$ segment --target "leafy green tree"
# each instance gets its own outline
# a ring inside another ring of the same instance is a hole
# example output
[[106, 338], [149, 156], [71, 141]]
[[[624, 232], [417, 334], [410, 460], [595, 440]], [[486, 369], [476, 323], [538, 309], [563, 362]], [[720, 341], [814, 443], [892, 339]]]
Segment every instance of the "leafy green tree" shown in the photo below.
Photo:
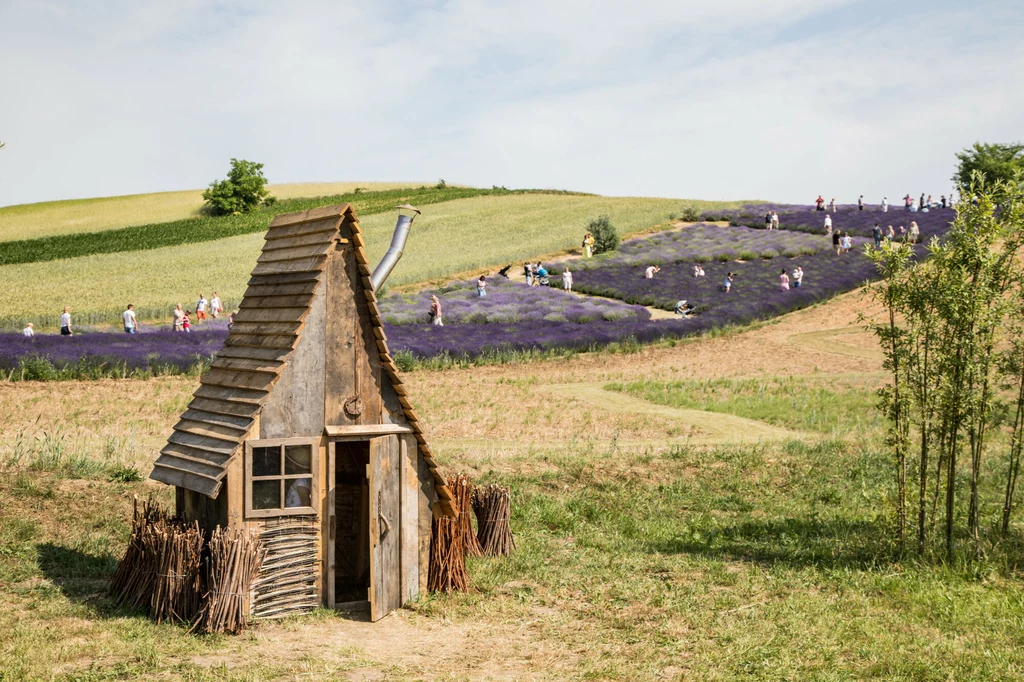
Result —
[[958, 169], [952, 180], [959, 186], [966, 188], [972, 185], [974, 172], [981, 172], [990, 187], [996, 187], [1001, 183], [1011, 182], [1017, 172], [1024, 171], [1024, 143], [1004, 144], [987, 144], [976, 142], [973, 147], [956, 154], [959, 161]]
[[212, 182], [207, 190], [203, 192], [203, 197], [211, 212], [215, 215], [237, 214], [249, 212], [264, 204], [269, 205], [276, 201], [267, 188], [267, 180], [262, 171], [264, 164], [232, 158], [230, 170], [226, 179]]
[[594, 253], [598, 254], [606, 252], [613, 251], [618, 248], [620, 241], [619, 235], [607, 215], [602, 215], [595, 219], [591, 220], [588, 226], [588, 230], [594, 238]]

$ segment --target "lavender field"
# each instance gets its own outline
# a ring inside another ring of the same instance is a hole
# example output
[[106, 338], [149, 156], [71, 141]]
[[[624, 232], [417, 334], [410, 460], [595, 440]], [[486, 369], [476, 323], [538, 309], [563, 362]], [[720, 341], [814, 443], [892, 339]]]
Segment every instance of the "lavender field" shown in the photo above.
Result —
[[[833, 229], [849, 233], [854, 236], [871, 237], [873, 225], [877, 222], [884, 231], [891, 224], [898, 236], [900, 226], [908, 227], [911, 220], [917, 222], [921, 233], [920, 241], [925, 242], [933, 236], [942, 236], [955, 216], [955, 210], [951, 208], [912, 212], [906, 212], [902, 206], [896, 207], [890, 206], [888, 212], [883, 212], [879, 206], [866, 206], [864, 211], [858, 210], [856, 205], [839, 205], [835, 213], [826, 213], [832, 217]], [[731, 225], [763, 230], [765, 211], [774, 210], [778, 213], [781, 230], [819, 234], [824, 234], [824, 221], [826, 212], [817, 212], [813, 206], [759, 204], [738, 209], [719, 211], [704, 215], [704, 220], [727, 220]]]
[[[840, 210], [832, 220], [839, 229], [856, 234], [853, 251], [837, 256], [826, 236], [814, 233], [823, 214], [810, 208], [790, 207], [779, 215], [786, 230], [767, 231], [753, 227], [697, 225], [625, 243], [618, 251], [585, 262], [567, 261], [574, 274], [576, 294], [559, 290], [563, 262], [550, 265], [552, 287], [532, 287], [500, 277], [489, 278], [488, 296], [479, 298], [475, 279], [410, 293], [390, 294], [380, 300], [391, 352], [398, 358], [478, 357], [508, 351], [591, 350], [613, 343], [684, 337], [731, 325], [740, 325], [786, 313], [853, 289], [878, 276], [873, 265], [863, 252], [875, 220], [886, 216], [877, 211]], [[228, 334], [221, 321], [186, 334], [160, 329], [137, 335], [85, 331], [70, 338], [41, 334], [30, 340], [18, 334], [0, 334], [0, 367], [9, 378], [51, 378], [56, 370], [62, 377], [201, 372]], [[909, 214], [889, 211], [891, 219], [913, 217], [921, 227], [922, 239], [943, 234], [953, 214], [951, 210]], [[693, 317], [654, 320], [644, 305], [670, 310], [683, 298], [696, 309]], [[803, 287], [782, 291], [778, 277], [783, 268], [791, 275], [797, 265], [804, 269]], [[440, 298], [445, 326], [432, 326], [427, 317], [432, 293]], [[751, 206], [729, 218], [739, 223], [765, 207]], [[652, 279], [644, 279], [645, 267], [658, 263], [662, 270]], [[721, 289], [727, 272], [737, 275], [729, 294]], [[693, 264], [702, 263], [706, 277], [693, 278]]]
[[[612, 297], [626, 302], [672, 310], [680, 299], [685, 299], [694, 306], [701, 321], [711, 320], [718, 326], [729, 324], [741, 324], [778, 315], [856, 288], [876, 276], [875, 266], [859, 251], [868, 240], [857, 238], [854, 242], [854, 251], [840, 255], [831, 250], [823, 250], [811, 255], [742, 261], [710, 262], [702, 264], [706, 275], [698, 278], [692, 277], [692, 263], [674, 263], [663, 266], [653, 279], [645, 279], [643, 266], [612, 266], [578, 273], [575, 277], [575, 289], [592, 295]], [[797, 265], [805, 270], [803, 286], [782, 292], [779, 277], [783, 268], [790, 276]], [[729, 272], [735, 273], [735, 280], [729, 293], [722, 291], [723, 281]]]

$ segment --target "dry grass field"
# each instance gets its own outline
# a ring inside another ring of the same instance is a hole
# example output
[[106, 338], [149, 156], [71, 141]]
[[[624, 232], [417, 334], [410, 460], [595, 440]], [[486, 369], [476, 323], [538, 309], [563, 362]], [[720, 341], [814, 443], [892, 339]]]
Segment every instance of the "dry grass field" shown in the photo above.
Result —
[[[202, 190], [181, 191], [74, 200], [68, 200], [0, 207], [0, 241], [18, 240], [83, 232], [93, 232], [158, 222], [164, 222], [198, 216], [203, 205]], [[380, 190], [421, 185], [425, 183], [328, 182], [324, 183], [298, 183], [269, 185], [272, 194], [280, 199], [326, 196], [353, 191], [357, 186], [372, 190]]]
[[[0, 679], [371, 680], [864, 680], [1020, 679], [1024, 667], [1024, 598], [1014, 565], [987, 563], [946, 567], [893, 558], [884, 538], [887, 479], [880, 430], [870, 418], [871, 391], [882, 380], [880, 360], [857, 331], [857, 312], [874, 310], [860, 291], [751, 329], [714, 337], [531, 363], [409, 373], [405, 381], [438, 456], [449, 471], [465, 471], [477, 482], [501, 481], [514, 487], [513, 522], [520, 549], [513, 558], [471, 560], [472, 591], [448, 597], [429, 596], [376, 624], [328, 612], [261, 625], [240, 637], [196, 637], [113, 607], [103, 595], [103, 583], [123, 547], [132, 495], [171, 496], [164, 485], [107, 481], [112, 464], [146, 469], [196, 384], [194, 378], [0, 385], [0, 570]], [[665, 382], [684, 382], [715, 411], [677, 408], [635, 397]], [[835, 419], [811, 423], [774, 407], [788, 396], [812, 395]], [[750, 383], [762, 386], [763, 402], [751, 399]], [[721, 417], [740, 419], [723, 429]]]

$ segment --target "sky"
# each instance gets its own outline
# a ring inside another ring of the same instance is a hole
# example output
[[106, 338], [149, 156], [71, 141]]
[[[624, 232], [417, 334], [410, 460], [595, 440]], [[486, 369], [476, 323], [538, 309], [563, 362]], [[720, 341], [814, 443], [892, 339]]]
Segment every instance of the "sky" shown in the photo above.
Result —
[[1024, 139], [1024, 2], [794, 0], [608, 1], [600, 0], [311, 1], [211, 0], [0, 0], [0, 172], [0, 205], [199, 188], [226, 174], [231, 157], [262, 162], [271, 183], [331, 181], [415, 181], [579, 190], [603, 194], [809, 203], [819, 194], [845, 202], [949, 192], [958, 152], [976, 141], [1012, 142]]

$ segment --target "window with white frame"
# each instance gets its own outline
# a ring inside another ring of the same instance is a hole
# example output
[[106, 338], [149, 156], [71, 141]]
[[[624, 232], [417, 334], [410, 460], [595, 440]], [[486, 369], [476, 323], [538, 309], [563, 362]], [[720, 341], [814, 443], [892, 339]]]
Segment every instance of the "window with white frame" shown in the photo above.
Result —
[[260, 517], [316, 513], [319, 439], [303, 439], [290, 438], [271, 440], [252, 440], [246, 442], [245, 483], [245, 505], [247, 517]]

